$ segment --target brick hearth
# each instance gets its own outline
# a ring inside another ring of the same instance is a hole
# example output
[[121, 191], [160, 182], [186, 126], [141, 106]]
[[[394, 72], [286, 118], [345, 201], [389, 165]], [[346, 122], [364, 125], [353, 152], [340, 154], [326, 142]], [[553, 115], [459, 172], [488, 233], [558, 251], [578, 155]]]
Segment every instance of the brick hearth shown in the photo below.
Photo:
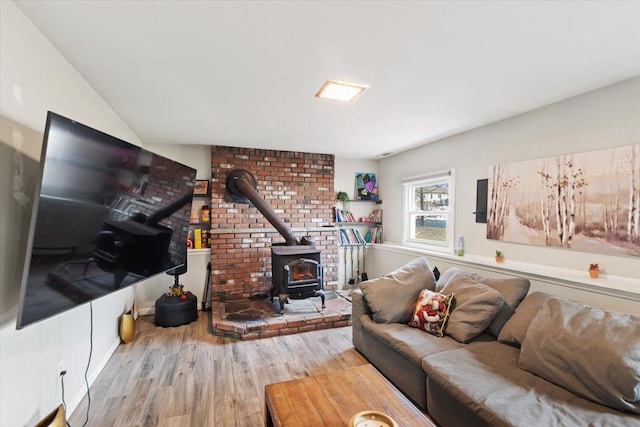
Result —
[[316, 330], [342, 327], [351, 325], [351, 303], [350, 298], [336, 295], [334, 299], [329, 297], [326, 302], [326, 308], [322, 310], [319, 298], [311, 298], [303, 300], [292, 300], [290, 304], [285, 305], [283, 314], [276, 314], [278, 304], [277, 298], [273, 304], [267, 299], [246, 301], [247, 311], [257, 315], [255, 319], [240, 319], [225, 309], [227, 305], [236, 303], [232, 302], [213, 301], [212, 306], [212, 328], [214, 335], [229, 337], [244, 340], [250, 340], [298, 333]]

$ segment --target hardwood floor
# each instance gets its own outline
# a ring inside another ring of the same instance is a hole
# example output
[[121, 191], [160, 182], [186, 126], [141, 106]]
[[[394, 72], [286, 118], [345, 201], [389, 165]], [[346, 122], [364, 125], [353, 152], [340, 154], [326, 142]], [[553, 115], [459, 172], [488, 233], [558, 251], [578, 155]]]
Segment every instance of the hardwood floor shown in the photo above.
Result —
[[[210, 314], [199, 312], [199, 319], [191, 324], [173, 328], [154, 327], [153, 316], [142, 316], [136, 320], [136, 339], [129, 344], [119, 346], [91, 388], [91, 406], [88, 425], [93, 427], [110, 426], [169, 426], [253, 427], [264, 425], [264, 388], [267, 384], [319, 374], [366, 364], [366, 360], [353, 347], [351, 341], [351, 327], [336, 328], [250, 341], [239, 341], [210, 334]], [[69, 419], [71, 426], [81, 426], [86, 419], [87, 400], [86, 396]]]

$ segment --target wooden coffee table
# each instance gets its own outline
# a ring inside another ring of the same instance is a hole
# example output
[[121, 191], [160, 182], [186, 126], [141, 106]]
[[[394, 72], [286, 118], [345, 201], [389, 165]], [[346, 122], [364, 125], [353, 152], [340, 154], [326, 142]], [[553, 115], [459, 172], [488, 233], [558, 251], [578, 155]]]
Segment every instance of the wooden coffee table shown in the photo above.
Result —
[[406, 426], [417, 427], [422, 426], [435, 427], [436, 425], [413, 404], [370, 364], [320, 375], [272, 384], [265, 386], [266, 408], [266, 425], [280, 427], [320, 426], [327, 427], [333, 426], [346, 427], [352, 416], [360, 411], [371, 410], [382, 412], [392, 417], [400, 427]]

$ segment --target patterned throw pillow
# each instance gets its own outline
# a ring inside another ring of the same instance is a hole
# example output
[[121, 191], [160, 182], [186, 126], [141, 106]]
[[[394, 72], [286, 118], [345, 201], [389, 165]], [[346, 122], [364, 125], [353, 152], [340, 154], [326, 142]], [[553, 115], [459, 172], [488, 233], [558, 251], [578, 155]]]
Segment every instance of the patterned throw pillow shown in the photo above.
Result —
[[454, 295], [446, 295], [425, 289], [421, 291], [415, 306], [412, 318], [409, 323], [410, 326], [422, 329], [431, 334], [441, 337], [444, 335], [447, 321], [449, 317], [450, 308]]

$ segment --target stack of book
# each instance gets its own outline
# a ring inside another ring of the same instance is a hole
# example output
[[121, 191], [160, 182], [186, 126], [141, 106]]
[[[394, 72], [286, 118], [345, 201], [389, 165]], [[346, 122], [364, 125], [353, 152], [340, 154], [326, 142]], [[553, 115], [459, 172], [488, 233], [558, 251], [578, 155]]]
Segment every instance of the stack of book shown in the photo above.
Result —
[[350, 211], [334, 208], [335, 212], [336, 223], [337, 222], [356, 222], [356, 220], [354, 216]]
[[379, 226], [371, 227], [364, 237], [365, 242], [368, 243], [382, 243], [383, 241], [383, 228], [380, 224]]
[[369, 222], [380, 224], [382, 223], [382, 209], [374, 209], [369, 216]]
[[342, 228], [338, 231], [340, 231], [340, 243], [342, 246], [357, 245], [364, 245], [366, 242], [361, 234], [358, 229], [354, 228]]
[[192, 239], [193, 243], [193, 247], [196, 249], [206, 248], [210, 248], [210, 230], [204, 230], [196, 227], [193, 231], [193, 235]]

